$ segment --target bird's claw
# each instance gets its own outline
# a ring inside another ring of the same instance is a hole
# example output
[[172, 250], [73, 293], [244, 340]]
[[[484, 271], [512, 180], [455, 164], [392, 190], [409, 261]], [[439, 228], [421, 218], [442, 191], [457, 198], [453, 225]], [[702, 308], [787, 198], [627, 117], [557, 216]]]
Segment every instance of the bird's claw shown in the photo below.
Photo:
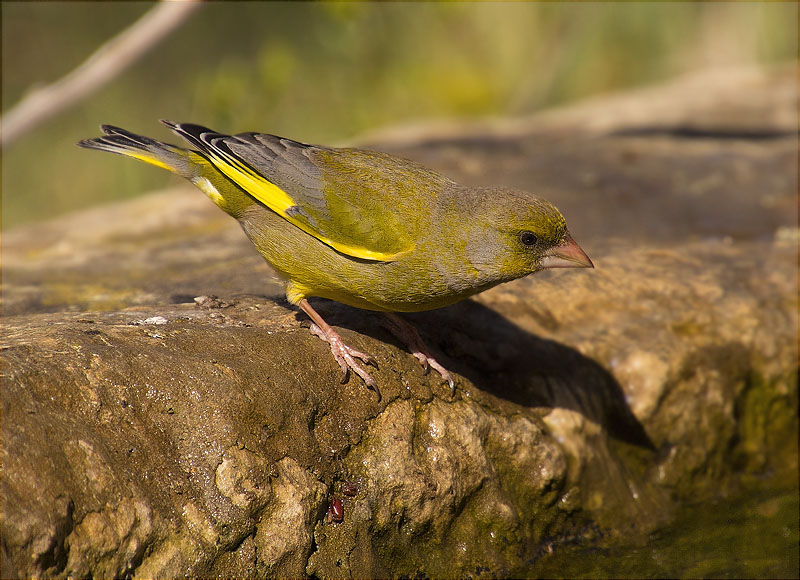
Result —
[[343, 372], [343, 377], [341, 382], [344, 383], [348, 380], [350, 369], [354, 372], [363, 380], [367, 387], [375, 391], [380, 402], [382, 396], [376, 382], [367, 371], [362, 368], [355, 359], [359, 359], [365, 363], [373, 365], [377, 368], [377, 363], [374, 357], [366, 353], [357, 350], [346, 345], [336, 333], [328, 334], [321, 328], [317, 324], [312, 322], [310, 326], [311, 333], [327, 342], [330, 346], [334, 358], [341, 368]]
[[[451, 389], [451, 396], [455, 396], [455, 383], [450, 372], [433, 358], [431, 357], [427, 357], [427, 364], [424, 366], [434, 368], [449, 385]], [[426, 373], [429, 371], [426, 367]]]
[[423, 374], [427, 375], [433, 367], [449, 385], [451, 389], [451, 395], [455, 395], [455, 382], [450, 372], [437, 361], [434, 357], [430, 355], [427, 349], [415, 328], [409, 323], [394, 313], [387, 313], [384, 320], [388, 323], [386, 326], [392, 333], [406, 343], [411, 353], [419, 362], [423, 368]]
[[413, 351], [412, 354], [419, 362], [423, 369], [423, 375], [427, 375], [430, 370], [429, 357], [421, 351]]

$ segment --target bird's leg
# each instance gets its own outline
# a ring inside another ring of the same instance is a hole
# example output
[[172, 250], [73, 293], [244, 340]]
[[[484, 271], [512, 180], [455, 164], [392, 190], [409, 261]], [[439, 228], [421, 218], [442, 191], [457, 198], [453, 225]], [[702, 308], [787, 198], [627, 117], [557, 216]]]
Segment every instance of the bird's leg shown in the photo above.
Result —
[[359, 376], [360, 376], [368, 387], [375, 391], [379, 402], [382, 397], [375, 380], [356, 362], [356, 358], [370, 364], [376, 364], [375, 358], [370, 355], [347, 346], [339, 335], [312, 307], [306, 299], [298, 301], [298, 306], [313, 320], [310, 329], [311, 333], [327, 342], [330, 346], [333, 356], [344, 372], [343, 383], [347, 380], [350, 368]]
[[419, 360], [426, 374], [431, 367], [438, 372], [449, 384], [453, 395], [455, 394], [455, 384], [450, 372], [439, 363], [431, 354], [419, 335], [415, 327], [407, 321], [396, 314], [391, 312], [385, 312], [386, 326], [396, 337], [405, 343], [413, 356]]

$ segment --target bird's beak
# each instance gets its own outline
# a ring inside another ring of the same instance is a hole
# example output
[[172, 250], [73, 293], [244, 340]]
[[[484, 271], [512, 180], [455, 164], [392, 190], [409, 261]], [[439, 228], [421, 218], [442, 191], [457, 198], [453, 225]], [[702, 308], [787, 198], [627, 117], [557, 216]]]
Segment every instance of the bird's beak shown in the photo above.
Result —
[[567, 233], [564, 241], [560, 244], [552, 248], [546, 253], [541, 262], [541, 269], [554, 268], [585, 267], [594, 268], [592, 261], [573, 239], [569, 233]]

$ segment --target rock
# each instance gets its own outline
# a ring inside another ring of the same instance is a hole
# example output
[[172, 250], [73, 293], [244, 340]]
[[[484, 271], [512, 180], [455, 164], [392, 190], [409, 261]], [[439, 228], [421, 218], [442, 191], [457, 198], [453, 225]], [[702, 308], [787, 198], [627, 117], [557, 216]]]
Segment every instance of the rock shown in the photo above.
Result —
[[[574, 234], [596, 262], [596, 271], [550, 271], [505, 285], [449, 308], [409, 316], [445, 365], [459, 377], [455, 396], [380, 327], [377, 315], [318, 300], [319, 311], [353, 346], [376, 355], [382, 402], [353, 377], [345, 384], [327, 346], [308, 332], [303, 317], [285, 303], [277, 280], [232, 221], [191, 188], [163, 192], [7, 232], [4, 240], [2, 422], [3, 576], [276, 577], [531, 576], [540, 556], [577, 539], [651, 530], [672, 516], [679, 502], [736, 494], [744, 473], [796, 485], [797, 430], [796, 333], [796, 148], [786, 124], [794, 72], [776, 71], [715, 77], [715, 88], [696, 101], [697, 78], [556, 112], [515, 124], [400, 140], [384, 137], [381, 148], [412, 157], [471, 184], [498, 183], [536, 190], [564, 210]], [[772, 110], [760, 126], [760, 111]]]

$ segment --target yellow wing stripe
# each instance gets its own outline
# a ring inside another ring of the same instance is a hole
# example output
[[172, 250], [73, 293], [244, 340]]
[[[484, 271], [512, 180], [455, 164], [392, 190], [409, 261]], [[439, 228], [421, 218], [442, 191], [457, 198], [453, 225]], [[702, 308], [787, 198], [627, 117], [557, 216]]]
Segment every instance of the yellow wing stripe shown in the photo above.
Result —
[[209, 158], [217, 169], [246, 192], [291, 223], [339, 252], [352, 257], [374, 261], [392, 261], [409, 252], [413, 248], [400, 252], [392, 253], [380, 252], [357, 246], [339, 243], [323, 235], [310, 226], [287, 214], [286, 210], [296, 205], [293, 199], [284, 191], [233, 157], [217, 150], [209, 152]]

